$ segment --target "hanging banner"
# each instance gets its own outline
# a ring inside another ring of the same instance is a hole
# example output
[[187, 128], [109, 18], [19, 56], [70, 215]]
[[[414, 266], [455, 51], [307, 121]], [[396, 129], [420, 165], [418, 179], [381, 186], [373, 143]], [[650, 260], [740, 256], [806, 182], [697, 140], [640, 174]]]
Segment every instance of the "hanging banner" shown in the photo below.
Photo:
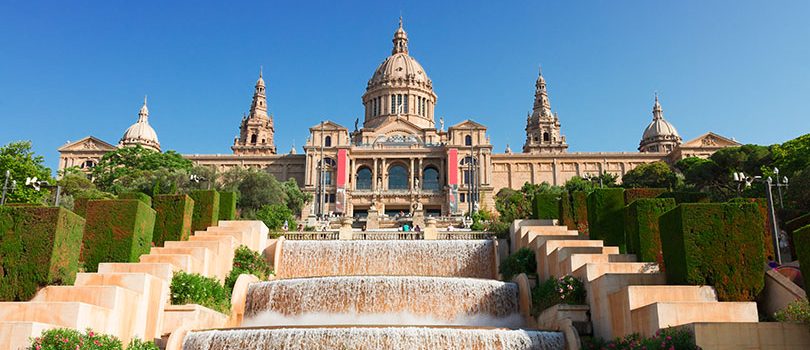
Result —
[[337, 169], [336, 173], [337, 181], [336, 185], [335, 208], [335, 213], [345, 213], [346, 203], [346, 187], [348, 168], [347, 150], [343, 149], [339, 149], [337, 157]]
[[454, 214], [458, 213], [458, 150], [454, 148], [448, 149], [447, 160], [447, 167], [446, 171], [448, 188], [447, 199], [449, 214]]

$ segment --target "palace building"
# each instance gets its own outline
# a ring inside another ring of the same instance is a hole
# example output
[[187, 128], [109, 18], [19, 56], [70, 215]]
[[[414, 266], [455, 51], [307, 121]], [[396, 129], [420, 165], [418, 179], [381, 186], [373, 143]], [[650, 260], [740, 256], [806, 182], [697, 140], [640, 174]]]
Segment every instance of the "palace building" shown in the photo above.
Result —
[[[409, 39], [401, 22], [393, 36], [391, 54], [373, 71], [361, 99], [364, 109], [362, 124], [356, 119], [352, 130], [334, 121], [322, 121], [310, 127], [303, 154], [297, 154], [294, 147], [288, 154], [279, 154], [274, 143], [275, 128], [272, 114], [268, 113], [266, 85], [261, 73], [255, 85], [250, 111], [239, 123], [239, 133], [228, 155], [184, 155], [198, 165], [213, 167], [222, 172], [232, 167], [256, 167], [266, 170], [282, 181], [293, 177], [305, 192], [313, 193], [315, 199], [304, 215], [333, 213], [351, 216], [391, 215], [418, 210], [426, 215], [449, 216], [466, 213], [475, 208], [494, 208], [494, 196], [502, 188], [520, 188], [525, 182], [563, 185], [569, 178], [609, 172], [621, 176], [638, 165], [663, 160], [671, 163], [692, 156], [707, 157], [720, 148], [741, 145], [735, 141], [710, 132], [684, 143], [675, 127], [664, 119], [663, 109], [656, 94], [652, 112], [652, 121], [643, 131], [637, 152], [568, 152], [568, 143], [561, 130], [561, 119], [553, 111], [542, 71], [536, 79], [532, 112], [526, 117], [525, 138], [521, 153], [515, 153], [507, 146], [504, 153], [496, 153], [487, 135], [487, 127], [469, 119], [447, 126], [441, 117], [436, 125], [434, 112], [438, 99], [426, 70], [409, 52]], [[149, 112], [145, 100], [137, 121], [128, 129], [116, 146], [91, 136], [60, 147], [60, 169], [73, 166], [88, 169], [95, 165], [103, 154], [119, 147], [138, 145], [160, 151], [157, 135], [148, 122]]]

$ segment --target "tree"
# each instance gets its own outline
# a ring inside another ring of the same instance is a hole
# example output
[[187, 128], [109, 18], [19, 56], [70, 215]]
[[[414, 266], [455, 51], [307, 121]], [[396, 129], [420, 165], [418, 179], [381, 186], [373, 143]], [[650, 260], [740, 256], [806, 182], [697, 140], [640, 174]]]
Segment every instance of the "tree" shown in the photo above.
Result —
[[721, 149], [714, 153], [709, 158], [716, 163], [719, 168], [730, 175], [734, 172], [743, 172], [749, 175], [763, 175], [763, 170], [771, 169], [773, 161], [771, 147], [748, 144], [737, 147], [732, 147]]
[[662, 161], [639, 165], [626, 173], [623, 177], [623, 186], [629, 188], [664, 188], [673, 189], [677, 186], [679, 181], [678, 177], [666, 163]]
[[312, 197], [310, 194], [302, 192], [295, 179], [291, 178], [280, 184], [286, 196], [286, 206], [296, 215], [300, 215], [304, 206], [311, 201]]
[[177, 189], [182, 178], [187, 178], [189, 172], [192, 168], [192, 162], [173, 151], [163, 153], [144, 148], [138, 145], [134, 147], [124, 147], [105, 154], [93, 169], [92, 173], [97, 187], [103, 190], [115, 193], [119, 193], [136, 189], [146, 193], [171, 193], [161, 189], [168, 188]]
[[564, 185], [565, 190], [570, 193], [581, 191], [588, 192], [592, 191], [596, 187], [598, 187], [598, 183], [594, 185], [594, 182], [590, 181], [578, 176], [574, 176], [567, 181]]
[[15, 188], [7, 193], [7, 203], [42, 203], [50, 196], [50, 191], [43, 189], [39, 191], [30, 186], [24, 186], [26, 178], [35, 177], [39, 180], [47, 181], [51, 184], [54, 184], [51, 175], [51, 170], [43, 165], [44, 158], [35, 154], [32, 150], [32, 143], [28, 141], [11, 142], [4, 146], [0, 147], [0, 187], [5, 180], [5, 174], [7, 170], [10, 171], [10, 175], [9, 186], [11, 186], [11, 180], [16, 180], [17, 184]]
[[801, 210], [806, 212], [810, 210], [810, 163], [805, 168], [790, 179], [790, 187], [786, 193], [787, 201], [786, 206]]
[[292, 225], [296, 221], [292, 211], [284, 204], [270, 204], [262, 207], [256, 214], [256, 218], [264, 222], [267, 227], [272, 230], [277, 230], [281, 228], [286, 221], [288, 225]]
[[774, 163], [780, 170], [784, 174], [788, 176], [796, 174], [806, 169], [810, 164], [810, 134], [806, 134], [788, 141], [780, 145], [775, 146], [772, 148]]
[[233, 168], [223, 175], [223, 188], [230, 189], [234, 189], [240, 193], [237, 205], [243, 217], [248, 218], [254, 217], [258, 211], [268, 204], [279, 204], [287, 206], [287, 194], [282, 188], [281, 184], [270, 174], [264, 171], [253, 168]]

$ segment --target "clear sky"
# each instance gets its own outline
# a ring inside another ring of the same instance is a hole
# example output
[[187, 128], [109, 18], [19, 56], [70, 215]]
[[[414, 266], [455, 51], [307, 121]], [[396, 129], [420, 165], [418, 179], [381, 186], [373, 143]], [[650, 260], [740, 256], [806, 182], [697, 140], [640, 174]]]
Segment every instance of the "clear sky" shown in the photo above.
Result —
[[810, 131], [810, 1], [372, 1], [366, 2], [310, 1], [0, 1], [0, 144], [29, 138], [53, 169], [58, 163], [57, 147], [91, 134], [114, 144], [135, 120], [144, 94], [149, 94], [150, 120], [164, 148], [186, 153], [229, 153], [243, 112], [248, 110], [259, 66], [264, 66], [270, 110], [275, 119], [277, 147], [281, 153], [304, 143], [309, 127], [326, 118], [352, 129], [354, 119], [363, 115], [361, 96], [373, 71], [391, 51], [391, 39], [401, 12], [410, 41], [410, 53], [425, 67], [438, 96], [436, 117], [443, 116], [449, 126], [469, 117], [488, 126], [496, 152], [502, 152], [507, 142], [516, 151], [523, 145], [526, 112], [531, 109], [538, 65], [542, 64], [554, 112], [558, 112], [571, 151], [635, 151], [642, 132], [650, 120], [654, 91], [659, 91], [666, 119], [673, 123], [686, 141], [710, 130], [745, 143], [774, 144]]

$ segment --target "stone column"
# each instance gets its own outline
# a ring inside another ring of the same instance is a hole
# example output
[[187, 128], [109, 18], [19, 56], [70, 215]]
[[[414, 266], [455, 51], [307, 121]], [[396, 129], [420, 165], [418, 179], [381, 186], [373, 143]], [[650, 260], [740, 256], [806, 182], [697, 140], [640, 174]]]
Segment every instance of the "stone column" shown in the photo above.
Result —
[[372, 183], [371, 185], [372, 191], [376, 191], [380, 189], [377, 188], [378, 167], [378, 165], [377, 158], [374, 158], [373, 161], [372, 176], [372, 180], [371, 178]]
[[410, 163], [409, 180], [409, 192], [413, 191], [414, 183], [414, 174], [415, 176], [414, 167], [414, 159], [415, 158], [411, 157], [409, 159]]

